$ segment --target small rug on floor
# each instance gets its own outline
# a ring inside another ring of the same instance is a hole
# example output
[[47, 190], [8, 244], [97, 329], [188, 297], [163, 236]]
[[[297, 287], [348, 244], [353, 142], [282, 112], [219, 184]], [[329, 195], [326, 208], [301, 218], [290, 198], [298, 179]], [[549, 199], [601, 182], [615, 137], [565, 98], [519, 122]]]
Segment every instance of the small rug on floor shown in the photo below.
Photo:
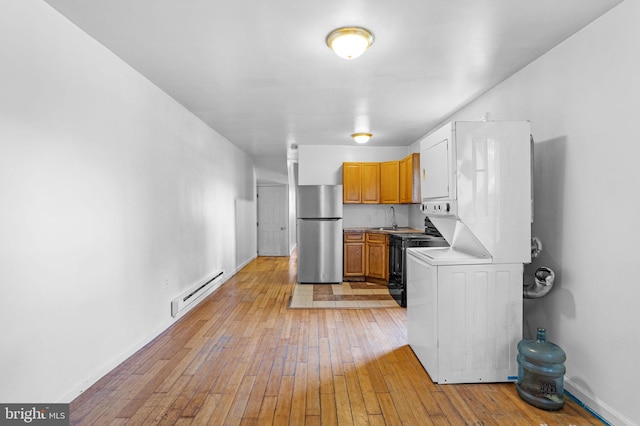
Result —
[[362, 308], [401, 308], [389, 293], [388, 287], [382, 285], [365, 282], [344, 282], [341, 284], [296, 284], [289, 300], [288, 308], [294, 309], [303, 308], [338, 308], [342, 309], [349, 308], [353, 309]]

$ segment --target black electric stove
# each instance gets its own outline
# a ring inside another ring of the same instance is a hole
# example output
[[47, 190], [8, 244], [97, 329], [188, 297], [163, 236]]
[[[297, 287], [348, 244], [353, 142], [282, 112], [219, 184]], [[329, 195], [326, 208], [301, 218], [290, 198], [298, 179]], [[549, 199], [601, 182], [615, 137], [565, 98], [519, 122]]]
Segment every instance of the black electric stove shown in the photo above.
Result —
[[398, 233], [389, 235], [389, 291], [400, 306], [405, 307], [407, 302], [406, 285], [406, 249], [410, 247], [446, 247], [449, 245], [433, 225], [429, 226], [427, 224], [425, 233]]

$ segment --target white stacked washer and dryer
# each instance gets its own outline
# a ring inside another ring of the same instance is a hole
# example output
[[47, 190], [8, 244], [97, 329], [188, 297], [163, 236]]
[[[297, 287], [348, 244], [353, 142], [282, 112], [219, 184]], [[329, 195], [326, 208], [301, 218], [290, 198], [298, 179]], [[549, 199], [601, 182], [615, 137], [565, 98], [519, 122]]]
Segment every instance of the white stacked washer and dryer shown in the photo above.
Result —
[[409, 344], [433, 381], [442, 384], [517, 381], [517, 343], [522, 337], [522, 308], [523, 264], [531, 262], [531, 223], [532, 217], [531, 152], [532, 148], [529, 121], [497, 121], [493, 122], [451, 122], [421, 140], [421, 177], [422, 209], [450, 245], [446, 248], [407, 248], [407, 292], [412, 296], [407, 300]]

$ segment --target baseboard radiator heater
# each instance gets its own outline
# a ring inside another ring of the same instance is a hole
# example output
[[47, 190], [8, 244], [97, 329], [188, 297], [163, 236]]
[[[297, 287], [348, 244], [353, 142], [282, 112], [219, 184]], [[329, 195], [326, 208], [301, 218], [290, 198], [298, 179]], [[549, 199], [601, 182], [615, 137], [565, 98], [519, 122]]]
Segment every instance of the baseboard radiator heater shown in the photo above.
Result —
[[178, 313], [197, 302], [213, 288], [217, 287], [222, 281], [224, 277], [224, 270], [223, 270], [213, 275], [213, 277], [206, 280], [204, 282], [185, 292], [180, 296], [171, 302], [171, 313], [172, 317], [176, 317]]

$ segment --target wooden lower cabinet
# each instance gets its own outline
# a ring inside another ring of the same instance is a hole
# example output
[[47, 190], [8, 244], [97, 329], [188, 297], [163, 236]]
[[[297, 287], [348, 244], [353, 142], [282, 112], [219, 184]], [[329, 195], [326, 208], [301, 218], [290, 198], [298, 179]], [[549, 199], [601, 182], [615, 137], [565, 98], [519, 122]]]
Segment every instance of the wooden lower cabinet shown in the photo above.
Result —
[[345, 281], [359, 281], [367, 279], [380, 283], [388, 283], [388, 237], [385, 233], [353, 232], [343, 232], [343, 275]]
[[345, 280], [354, 279], [364, 279], [365, 273], [365, 236], [364, 232], [345, 232], [343, 235], [344, 248], [343, 257], [343, 275]]
[[366, 278], [372, 278], [380, 280], [385, 283], [388, 283], [388, 254], [389, 250], [388, 243], [388, 236], [383, 233], [366, 233], [365, 242], [365, 274]]

